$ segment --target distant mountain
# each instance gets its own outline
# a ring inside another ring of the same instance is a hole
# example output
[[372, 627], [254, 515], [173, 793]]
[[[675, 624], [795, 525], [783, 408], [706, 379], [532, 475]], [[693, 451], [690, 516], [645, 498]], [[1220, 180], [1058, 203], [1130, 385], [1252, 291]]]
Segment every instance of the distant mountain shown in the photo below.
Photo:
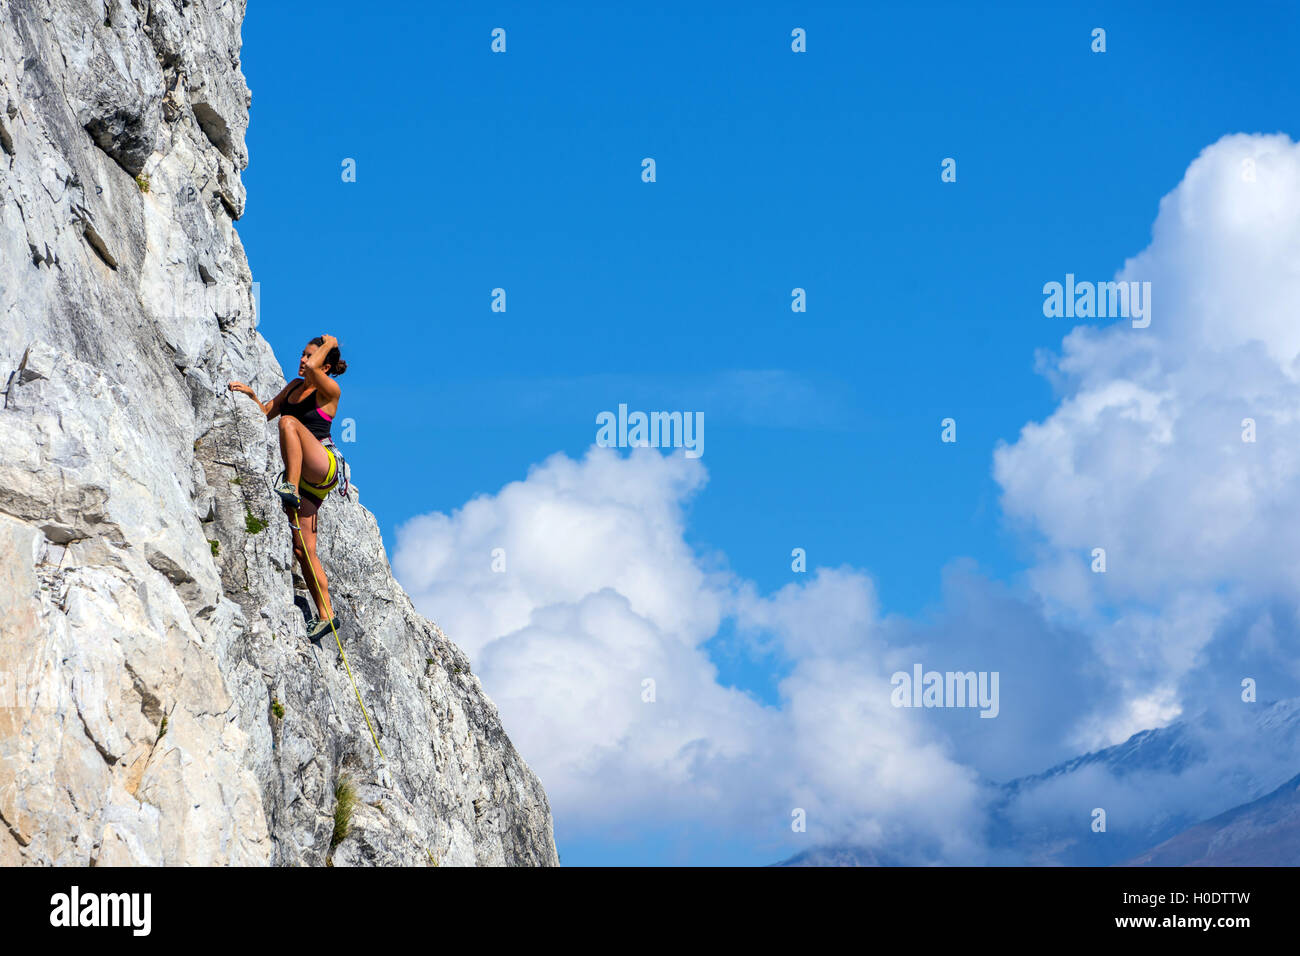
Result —
[[[1124, 862], [1207, 819], [1273, 792], [1300, 769], [1300, 698], [1217, 712], [1206, 712], [1163, 728], [1141, 731], [1120, 744], [1069, 760], [1040, 773], [1016, 779], [1004, 784], [992, 812], [985, 840], [999, 863], [1103, 866]], [[1098, 834], [1091, 829], [1093, 811], [1098, 808], [1106, 811], [1106, 831]]]
[[1162, 772], [1176, 774], [1207, 758], [1207, 750], [1202, 740], [1187, 723], [1178, 722], [1164, 728], [1145, 730], [1137, 733], [1121, 744], [1073, 758], [1039, 773], [1014, 779], [1002, 786], [1008, 798], [1029, 791], [1051, 780], [1092, 767], [1101, 767], [1119, 778], [1137, 772]]
[[779, 866], [806, 867], [863, 867], [892, 865], [882, 861], [875, 851], [866, 847], [844, 846], [832, 846], [809, 849], [774, 865]]
[[[1300, 764], [1300, 698], [1201, 714], [1165, 727], [1138, 732], [1122, 743], [1073, 758], [1043, 771], [999, 784], [989, 782], [992, 798], [985, 839], [991, 864], [1101, 866], [1138, 861], [1183, 837], [1192, 840], [1199, 829], [1266, 802], [1285, 790]], [[909, 861], [892, 857], [892, 846], [831, 845], [811, 849], [778, 864], [809, 866], [877, 866]], [[1093, 832], [1092, 823], [1098, 807], [1106, 812], [1106, 831]], [[1271, 855], [1260, 845], [1261, 861], [1287, 852], [1282, 849]]]
[[1253, 802], [1237, 807], [1190, 828], [1124, 864], [1133, 866], [1300, 866], [1300, 774], [1273, 792]]

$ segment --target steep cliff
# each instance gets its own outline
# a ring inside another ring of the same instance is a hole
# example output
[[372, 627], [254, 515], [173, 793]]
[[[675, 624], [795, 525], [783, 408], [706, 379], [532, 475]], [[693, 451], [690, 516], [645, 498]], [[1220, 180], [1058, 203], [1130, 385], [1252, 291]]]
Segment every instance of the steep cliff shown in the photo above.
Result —
[[[0, 681], [0, 864], [553, 864], [557, 862], [546, 795], [507, 737], [463, 654], [414, 608], [391, 574], [376, 522], [358, 501], [332, 496], [321, 512], [321, 548], [351, 665], [387, 759], [379, 759], [332, 637], [315, 653], [305, 639], [305, 593], [292, 577], [289, 530], [263, 479], [279, 470], [276, 434], [248, 399], [232, 400], [223, 384], [236, 377], [270, 397], [285, 380], [257, 325], [253, 280], [234, 223], [243, 213], [249, 95], [239, 64], [243, 0], [0, 0]], [[359, 796], [348, 836], [334, 846], [336, 786], [346, 776]]]

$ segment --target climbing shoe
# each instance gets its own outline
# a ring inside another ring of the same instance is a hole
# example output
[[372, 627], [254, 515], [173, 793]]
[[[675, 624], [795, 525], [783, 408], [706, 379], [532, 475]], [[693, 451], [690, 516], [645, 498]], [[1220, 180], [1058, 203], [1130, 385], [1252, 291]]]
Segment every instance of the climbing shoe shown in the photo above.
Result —
[[275, 493], [279, 496], [284, 503], [296, 511], [300, 507], [301, 501], [297, 487], [285, 480], [282, 475], [281, 480], [274, 488]]
[[323, 621], [314, 617], [308, 626], [307, 635], [308, 639], [312, 642], [317, 643], [325, 636], [329, 634], [338, 627], [338, 619], [328, 620]]

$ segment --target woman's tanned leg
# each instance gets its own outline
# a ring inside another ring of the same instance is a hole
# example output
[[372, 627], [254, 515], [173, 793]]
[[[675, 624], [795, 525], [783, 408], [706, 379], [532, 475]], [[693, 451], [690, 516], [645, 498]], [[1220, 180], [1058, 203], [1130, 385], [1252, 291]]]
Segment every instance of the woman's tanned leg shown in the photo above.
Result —
[[329, 458], [323, 446], [300, 421], [291, 417], [281, 416], [279, 426], [280, 443], [287, 481], [296, 486], [303, 477], [314, 484], [324, 482], [329, 466]]
[[[286, 481], [295, 486], [303, 479], [314, 484], [324, 483], [330, 463], [328, 454], [321, 444], [299, 420], [282, 415], [279, 426], [280, 442], [285, 469]], [[302, 568], [302, 576], [315, 603], [320, 620], [329, 621], [333, 617], [326, 575], [316, 553], [317, 529], [316, 514], [321, 503], [309, 495], [302, 495], [298, 516], [299, 530], [292, 530], [294, 554]]]
[[286, 479], [288, 483], [296, 486], [301, 476], [302, 458], [302, 452], [300, 440], [295, 426], [301, 426], [297, 420], [286, 416], [281, 416], [279, 423], [279, 433], [282, 458], [285, 468]]
[[309, 497], [304, 497], [299, 515], [300, 531], [294, 531], [294, 554], [302, 567], [302, 575], [317, 608], [318, 617], [323, 621], [329, 621], [333, 617], [326, 574], [316, 553], [317, 537], [316, 531], [317, 525], [316, 512], [320, 505]]

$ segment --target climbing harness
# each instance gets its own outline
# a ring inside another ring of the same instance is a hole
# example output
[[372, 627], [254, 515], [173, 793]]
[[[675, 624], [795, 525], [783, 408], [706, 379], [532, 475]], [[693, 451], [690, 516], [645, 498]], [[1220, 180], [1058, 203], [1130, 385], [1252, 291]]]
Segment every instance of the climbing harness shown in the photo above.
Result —
[[336, 486], [339, 495], [345, 499], [350, 499], [350, 468], [341, 451], [331, 438], [327, 437], [322, 443], [323, 447], [335, 458], [335, 474], [337, 478]]

